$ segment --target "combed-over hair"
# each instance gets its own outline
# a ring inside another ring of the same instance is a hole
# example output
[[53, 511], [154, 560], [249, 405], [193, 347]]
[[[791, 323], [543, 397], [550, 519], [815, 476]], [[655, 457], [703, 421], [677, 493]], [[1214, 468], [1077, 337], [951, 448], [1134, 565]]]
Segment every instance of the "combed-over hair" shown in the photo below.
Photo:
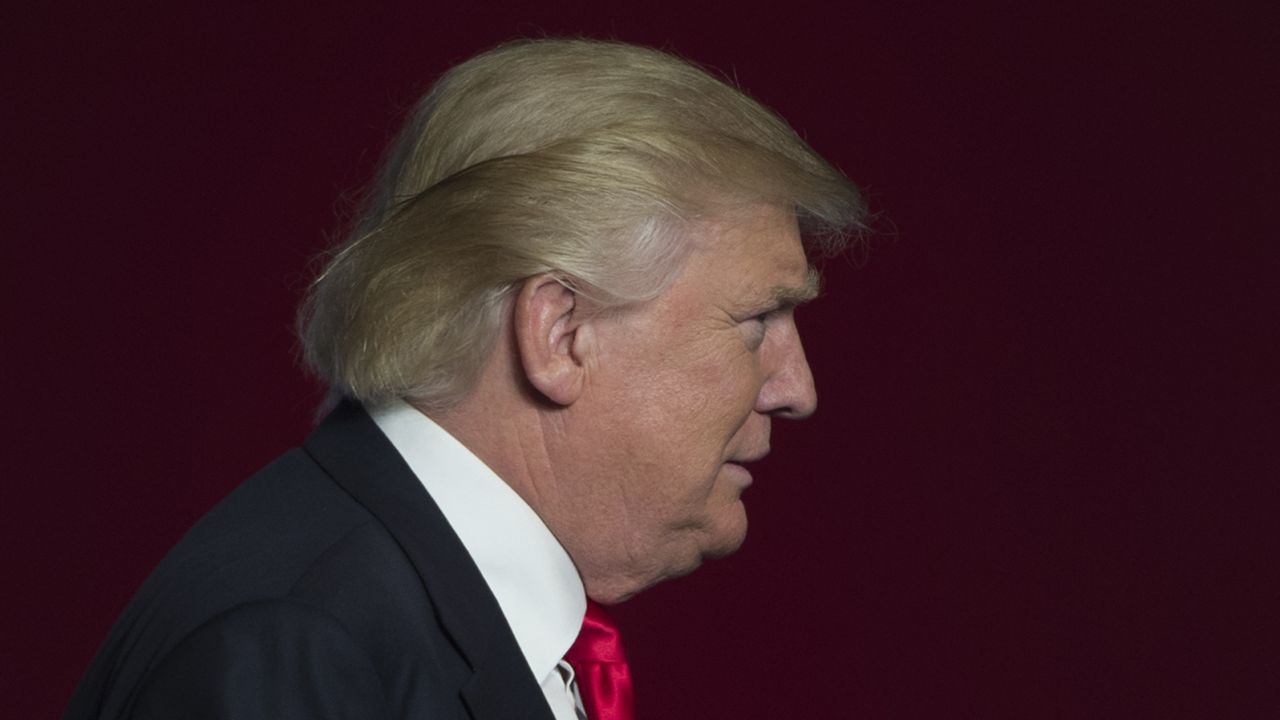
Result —
[[746, 95], [689, 62], [660, 51], [621, 43], [573, 39], [515, 41], [477, 56], [449, 70], [417, 105], [388, 154], [349, 235], [334, 250], [299, 311], [299, 329], [307, 364], [337, 393], [371, 404], [402, 396], [427, 407], [448, 407], [472, 388], [494, 345], [515, 288], [527, 277], [550, 271], [606, 309], [653, 299], [676, 277], [689, 250], [683, 231], [691, 221], [713, 217], [726, 204], [768, 202], [794, 209], [806, 239], [826, 251], [838, 251], [861, 222], [865, 208], [855, 186], [817, 155], [782, 119]]

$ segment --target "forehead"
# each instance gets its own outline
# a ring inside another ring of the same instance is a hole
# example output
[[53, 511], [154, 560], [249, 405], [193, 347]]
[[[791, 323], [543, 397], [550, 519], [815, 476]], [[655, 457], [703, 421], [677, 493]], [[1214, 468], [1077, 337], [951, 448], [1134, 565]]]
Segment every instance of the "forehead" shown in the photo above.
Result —
[[817, 276], [808, 263], [801, 241], [797, 221], [792, 213], [775, 206], [760, 205], [742, 209], [705, 223], [695, 235], [694, 248], [686, 274], [703, 286], [731, 296], [725, 299], [751, 303], [772, 300], [787, 304], [797, 304], [813, 298], [817, 289]]

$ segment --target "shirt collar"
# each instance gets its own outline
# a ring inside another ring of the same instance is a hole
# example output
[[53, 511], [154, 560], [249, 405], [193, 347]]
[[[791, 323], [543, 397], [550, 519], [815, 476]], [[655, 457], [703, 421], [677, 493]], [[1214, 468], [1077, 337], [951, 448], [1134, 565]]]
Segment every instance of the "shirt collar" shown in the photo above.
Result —
[[585, 590], [572, 560], [532, 508], [469, 449], [424, 414], [400, 399], [372, 409], [368, 412], [435, 501], [472, 558], [495, 597], [533, 674], [540, 681], [550, 674], [577, 637], [585, 614]]

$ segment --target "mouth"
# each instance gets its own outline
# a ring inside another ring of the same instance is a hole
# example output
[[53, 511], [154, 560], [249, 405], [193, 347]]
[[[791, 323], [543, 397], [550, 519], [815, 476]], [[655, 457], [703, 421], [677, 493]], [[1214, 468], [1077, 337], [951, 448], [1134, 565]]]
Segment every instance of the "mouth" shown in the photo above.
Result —
[[743, 490], [750, 486], [753, 481], [752, 476], [749, 470], [741, 464], [734, 462], [726, 462], [723, 467], [731, 480]]
[[746, 465], [763, 459], [769, 454], [770, 448], [766, 445], [762, 450], [736, 455], [724, 463], [724, 468], [735, 483], [739, 485], [740, 489], [744, 490], [752, 484], [752, 476]]

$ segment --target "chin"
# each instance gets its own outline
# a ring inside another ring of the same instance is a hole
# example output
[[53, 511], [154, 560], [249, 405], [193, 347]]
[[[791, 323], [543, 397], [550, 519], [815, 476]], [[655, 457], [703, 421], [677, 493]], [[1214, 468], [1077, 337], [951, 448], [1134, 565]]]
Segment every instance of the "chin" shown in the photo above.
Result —
[[715, 534], [715, 542], [704, 549], [702, 556], [708, 559], [715, 559], [724, 557], [737, 551], [745, 540], [748, 524], [745, 509], [740, 501], [735, 506], [735, 513], [730, 517], [725, 519], [724, 523]]
[[745, 540], [745, 528], [741, 533], [709, 550], [704, 554], [704, 558], [709, 559], [717, 559], [725, 557], [738, 551]]

